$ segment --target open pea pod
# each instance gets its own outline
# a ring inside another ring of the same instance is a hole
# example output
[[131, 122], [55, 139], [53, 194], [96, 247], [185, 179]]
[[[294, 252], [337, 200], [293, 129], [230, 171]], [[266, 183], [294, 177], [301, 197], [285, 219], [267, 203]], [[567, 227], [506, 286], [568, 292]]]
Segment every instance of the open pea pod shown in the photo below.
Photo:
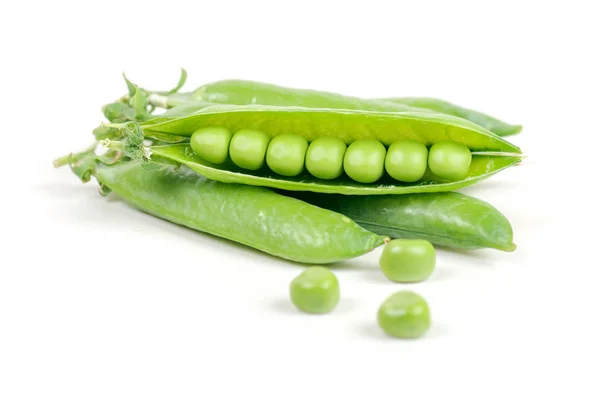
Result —
[[413, 139], [429, 146], [446, 139], [464, 144], [472, 151], [506, 152], [514, 155], [522, 153], [519, 148], [480, 126], [467, 120], [443, 114], [424, 112], [380, 112], [318, 108], [288, 107], [253, 105], [214, 105], [199, 110], [193, 113], [157, 123], [153, 122], [140, 124], [145, 133], [159, 133], [190, 137], [198, 129], [210, 126], [221, 126], [232, 130], [249, 129], [259, 130], [270, 136], [282, 134], [295, 134], [305, 137], [309, 142], [321, 136], [334, 136], [349, 144], [357, 140], [378, 140], [386, 146], [403, 139]]
[[386, 177], [374, 184], [363, 184], [344, 177], [334, 180], [321, 180], [306, 173], [293, 177], [280, 176], [266, 169], [255, 171], [243, 170], [229, 161], [224, 164], [212, 164], [195, 155], [189, 144], [182, 144], [153, 146], [151, 159], [160, 162], [162, 159], [184, 165], [203, 176], [216, 181], [268, 187], [292, 191], [307, 191], [323, 193], [352, 195], [387, 194], [402, 194], [453, 191], [469, 186], [493, 175], [498, 172], [519, 162], [519, 158], [506, 156], [497, 156], [475, 155], [471, 164], [469, 175], [463, 180], [451, 182], [438, 179], [428, 172], [422, 180], [416, 183], [401, 183]]
[[293, 191], [307, 191], [344, 194], [399, 194], [450, 191], [466, 187], [491, 176], [519, 162], [522, 156], [519, 148], [477, 125], [465, 120], [440, 114], [420, 113], [380, 113], [363, 111], [259, 106], [255, 105], [241, 106], [224, 105], [207, 107], [192, 114], [160, 122], [149, 122], [140, 124], [144, 133], [159, 140], [161, 136], [179, 137], [179, 141], [190, 136], [198, 129], [210, 126], [225, 127], [234, 131], [244, 129], [259, 130], [270, 136], [282, 134], [298, 134], [310, 141], [322, 136], [334, 136], [349, 144], [357, 140], [377, 140], [388, 146], [397, 140], [412, 139], [429, 146], [448, 139], [466, 145], [474, 154], [467, 176], [459, 180], [442, 179], [429, 171], [417, 182], [407, 183], [397, 181], [386, 175], [375, 183], [368, 184], [357, 182], [345, 176], [332, 180], [318, 179], [305, 172], [293, 177], [279, 175], [265, 168], [254, 171], [242, 169], [229, 160], [222, 164], [213, 164], [195, 155], [188, 143], [151, 147], [154, 160], [161, 159], [182, 164], [210, 179], [217, 181], [269, 187]]

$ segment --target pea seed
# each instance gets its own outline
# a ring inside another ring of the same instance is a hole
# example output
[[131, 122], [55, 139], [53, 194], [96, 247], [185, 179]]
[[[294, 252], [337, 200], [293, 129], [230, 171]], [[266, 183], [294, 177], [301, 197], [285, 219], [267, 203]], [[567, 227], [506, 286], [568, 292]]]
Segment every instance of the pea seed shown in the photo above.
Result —
[[427, 168], [428, 151], [424, 144], [413, 140], [402, 140], [392, 144], [388, 149], [385, 161], [385, 168], [388, 174], [393, 178], [399, 181], [410, 182], [415, 182], [422, 178]]
[[472, 159], [471, 153], [468, 147], [462, 144], [452, 141], [443, 141], [433, 145], [429, 151], [429, 168], [433, 173], [441, 178], [452, 180], [460, 180], [465, 178], [468, 174]]
[[346, 151], [346, 145], [341, 139], [329, 137], [319, 137], [312, 142], [309, 146], [306, 155], [306, 167], [308, 172], [315, 177], [322, 179], [335, 179], [342, 175], [343, 171], [343, 167], [344, 155]]
[[231, 131], [229, 129], [222, 127], [207, 127], [198, 130], [193, 133], [190, 140], [191, 147], [195, 154], [199, 156], [205, 160], [215, 164], [219, 164], [224, 163], [227, 159], [229, 150], [229, 146], [232, 135]]
[[416, 338], [420, 337], [426, 333], [430, 327], [430, 311], [426, 300], [416, 293], [409, 291], [400, 291], [388, 297], [379, 308], [377, 317], [379, 325], [384, 332], [392, 337], [401, 338]]
[[347, 175], [354, 180], [363, 183], [372, 183], [380, 179], [383, 175], [386, 152], [384, 145], [380, 142], [376, 140], [360, 140], [352, 143], [348, 148], [344, 157], [344, 169]]
[[250, 170], [257, 170], [263, 167], [265, 162], [265, 155], [269, 142], [269, 137], [263, 132], [254, 130], [244, 129], [235, 133], [231, 139], [229, 153], [232, 160], [236, 165], [242, 168]]
[[304, 312], [318, 314], [330, 313], [336, 306], [339, 300], [339, 284], [335, 275], [327, 268], [320, 266], [312, 266], [304, 271], [291, 282], [290, 289], [290, 294], [293, 304], [299, 309]]
[[380, 267], [385, 276], [389, 279], [395, 282], [418, 282], [427, 279], [434, 271], [436, 264], [436, 253], [432, 244], [428, 240], [396, 239], [387, 243], [382, 252], [379, 262]]
[[304, 168], [304, 161], [308, 146], [307, 140], [301, 136], [289, 134], [282, 134], [273, 138], [269, 144], [266, 154], [266, 161], [269, 168], [276, 173], [285, 176], [295, 176], [300, 174]]

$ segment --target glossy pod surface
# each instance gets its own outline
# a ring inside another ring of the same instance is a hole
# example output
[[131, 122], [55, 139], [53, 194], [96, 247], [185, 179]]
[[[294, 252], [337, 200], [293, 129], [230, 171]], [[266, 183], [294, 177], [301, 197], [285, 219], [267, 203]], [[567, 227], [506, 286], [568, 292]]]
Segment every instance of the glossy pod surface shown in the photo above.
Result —
[[446, 101], [434, 98], [420, 97], [399, 97], [397, 98], [385, 98], [381, 101], [387, 101], [391, 103], [402, 104], [429, 110], [454, 116], [466, 119], [483, 127], [500, 136], [507, 136], [517, 134], [522, 130], [522, 125], [509, 124], [500, 120], [478, 111], [462, 107]]
[[477, 125], [461, 119], [444, 115], [424, 113], [383, 113], [342, 110], [253, 106], [227, 106], [209, 107], [190, 115], [161, 122], [146, 122], [141, 125], [146, 136], [169, 142], [183, 141], [199, 129], [209, 127], [223, 127], [233, 131], [248, 130], [257, 131], [271, 138], [284, 134], [301, 136], [309, 142], [322, 137], [334, 137], [341, 140], [347, 145], [363, 140], [378, 141], [387, 146], [403, 140], [410, 139], [428, 146], [445, 141], [453, 141], [464, 145], [476, 152], [465, 176], [454, 180], [439, 177], [428, 172], [420, 180], [413, 183], [399, 183], [388, 176], [374, 183], [362, 183], [343, 177], [331, 182], [304, 174], [292, 177], [286, 177], [261, 169], [248, 171], [230, 163], [216, 165], [194, 156], [180, 146], [171, 148], [156, 147], [155, 153], [185, 164], [206, 177], [219, 181], [293, 190], [348, 194], [400, 194], [418, 192], [449, 191], [465, 187], [490, 176], [520, 161], [520, 149]]
[[160, 122], [154, 120], [140, 124], [145, 134], [160, 133], [189, 138], [197, 129], [211, 126], [224, 127], [234, 131], [248, 129], [260, 131], [271, 137], [283, 134], [292, 134], [302, 136], [310, 142], [322, 136], [330, 136], [342, 139], [348, 145], [357, 140], [377, 140], [387, 146], [397, 141], [411, 139], [429, 146], [442, 141], [450, 140], [464, 144], [472, 151], [483, 151], [504, 152], [520, 154], [521, 150], [517, 147], [478, 125], [460, 118], [434, 113], [390, 113], [312, 108], [283, 107], [252, 105], [245, 106], [227, 105], [219, 105], [204, 108], [192, 114]]
[[490, 204], [476, 198], [455, 192], [433, 193], [383, 196], [348, 196], [305, 193], [288, 193], [296, 197], [314, 204], [346, 215], [363, 227], [377, 233], [400, 239], [425, 239], [438, 246], [469, 250], [484, 248], [493, 248], [505, 251], [513, 251], [517, 247], [513, 242], [513, 231], [510, 223], [504, 215]]
[[467, 178], [459, 181], [444, 181], [427, 172], [421, 181], [413, 183], [402, 183], [385, 176], [382, 180], [374, 183], [363, 183], [357, 182], [345, 176], [332, 180], [319, 179], [306, 172], [293, 177], [280, 176], [268, 170], [249, 171], [236, 166], [232, 161], [224, 164], [213, 164], [204, 160], [195, 154], [189, 144], [173, 144], [152, 147], [152, 159], [159, 161], [163, 159], [185, 165], [200, 174], [212, 180], [228, 183], [237, 183], [293, 191], [310, 191], [320, 193], [355, 195], [369, 195], [402, 194], [451, 191], [469, 186], [489, 177], [519, 162], [518, 158], [510, 157], [474, 155]]
[[365, 99], [323, 91], [306, 89], [290, 88], [268, 83], [243, 80], [223, 80], [207, 84], [197, 89], [191, 94], [187, 94], [184, 99], [176, 103], [189, 103], [191, 98], [200, 101], [221, 104], [248, 105], [253, 104], [281, 106], [297, 106], [313, 108], [353, 109], [385, 112], [428, 111], [446, 114], [466, 119], [483, 127], [500, 136], [506, 136], [520, 133], [522, 126], [509, 124], [481, 112], [459, 106], [443, 100], [424, 97], [405, 97], [374, 99]]
[[412, 107], [406, 104], [383, 100], [381, 101], [348, 96], [329, 92], [306, 89], [289, 88], [269, 83], [233, 79], [219, 81], [204, 85], [197, 89], [193, 93], [194, 98], [203, 101], [221, 104], [250, 105], [294, 106], [312, 108], [353, 109], [371, 111], [391, 112], [412, 111], [421, 111], [428, 112], [429, 110], [425, 108]]
[[343, 215], [311, 205], [302, 201], [278, 194], [266, 188], [227, 184], [208, 180], [185, 168], [166, 167], [156, 170], [143, 168], [140, 162], [129, 162], [111, 166], [99, 165], [97, 173], [98, 180], [122, 198], [140, 209], [153, 215], [190, 228], [234, 241], [291, 261], [318, 264], [332, 263], [364, 254], [383, 244], [385, 238], [365, 230]]

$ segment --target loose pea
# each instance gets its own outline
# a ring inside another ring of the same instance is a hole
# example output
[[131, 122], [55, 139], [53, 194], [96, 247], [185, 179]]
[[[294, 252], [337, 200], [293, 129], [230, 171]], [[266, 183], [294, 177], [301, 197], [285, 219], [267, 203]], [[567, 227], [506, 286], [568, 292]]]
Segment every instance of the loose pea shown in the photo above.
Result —
[[472, 158], [471, 152], [467, 146], [453, 141], [443, 141], [433, 145], [429, 151], [429, 167], [434, 174], [442, 178], [453, 180], [460, 180], [465, 178], [468, 174]]
[[395, 282], [418, 282], [427, 279], [434, 271], [436, 264], [436, 253], [432, 244], [428, 240], [408, 239], [396, 239], [387, 243], [382, 252], [379, 262], [380, 267], [385, 276], [389, 279]]
[[330, 137], [319, 137], [312, 142], [309, 146], [306, 155], [306, 167], [309, 173], [314, 176], [321, 179], [334, 179], [339, 177], [343, 172], [344, 155], [346, 151], [346, 146], [342, 139]]
[[296, 307], [302, 311], [309, 313], [322, 314], [331, 312], [336, 306], [339, 300], [339, 284], [335, 275], [327, 268], [320, 266], [312, 266], [304, 271], [291, 282], [290, 289], [291, 300]]
[[269, 144], [266, 154], [266, 161], [269, 168], [278, 174], [286, 176], [295, 176], [300, 174], [304, 168], [304, 161], [308, 146], [307, 140], [300, 136], [289, 134], [282, 134], [273, 138]]
[[413, 140], [404, 140], [395, 142], [388, 148], [385, 163], [385, 169], [390, 176], [397, 180], [407, 182], [415, 182], [422, 178], [425, 173], [427, 167], [428, 151], [424, 144]]
[[399, 338], [417, 338], [422, 336], [429, 328], [431, 323], [429, 307], [426, 301], [419, 294], [409, 291], [400, 291], [388, 297], [379, 308], [378, 313], [378, 324], [385, 333], [391, 336]]
[[372, 183], [380, 179], [383, 175], [386, 152], [384, 145], [380, 142], [376, 140], [360, 140], [352, 143], [348, 148], [344, 157], [344, 169], [347, 175], [354, 180], [363, 183]]
[[269, 137], [263, 132], [254, 130], [244, 129], [235, 133], [232, 137], [229, 150], [229, 154], [233, 162], [239, 167], [250, 170], [257, 170], [264, 166], [265, 159], [265, 155], [269, 142]]
[[208, 127], [197, 130], [193, 133], [190, 140], [191, 146], [195, 154], [207, 161], [217, 164], [223, 163], [227, 160], [232, 133], [229, 129], [222, 127]]

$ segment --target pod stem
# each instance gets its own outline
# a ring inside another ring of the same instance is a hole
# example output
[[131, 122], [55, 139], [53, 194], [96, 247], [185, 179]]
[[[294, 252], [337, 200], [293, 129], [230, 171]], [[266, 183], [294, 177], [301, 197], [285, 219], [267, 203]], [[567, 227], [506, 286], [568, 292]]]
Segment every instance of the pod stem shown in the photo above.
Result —
[[96, 148], [96, 143], [95, 143], [89, 147], [82, 152], [74, 153], [70, 153], [66, 155], [57, 158], [53, 160], [53, 164], [54, 168], [59, 168], [64, 166], [73, 164], [82, 158], [94, 152]]

